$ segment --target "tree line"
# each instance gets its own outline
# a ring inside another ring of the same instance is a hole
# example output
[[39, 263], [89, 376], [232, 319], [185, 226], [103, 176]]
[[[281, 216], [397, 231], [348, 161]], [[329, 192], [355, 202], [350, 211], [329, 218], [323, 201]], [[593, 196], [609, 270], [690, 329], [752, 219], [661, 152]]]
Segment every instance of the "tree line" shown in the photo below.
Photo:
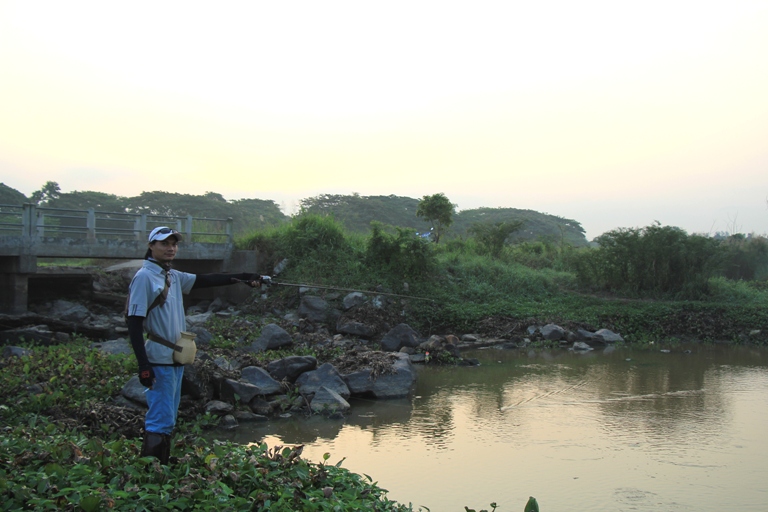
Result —
[[[402, 228], [428, 237], [438, 243], [443, 239], [459, 239], [472, 237], [478, 225], [503, 225], [504, 230], [515, 224], [519, 228], [508, 232], [505, 243], [546, 239], [565, 243], [577, 247], [588, 245], [583, 228], [577, 221], [534, 211], [511, 208], [482, 208], [459, 211], [444, 194], [438, 193], [418, 199], [392, 195], [368, 196], [323, 194], [301, 200], [298, 215], [310, 213], [331, 216], [351, 232], [364, 234], [370, 231], [372, 222], [377, 222], [389, 229]], [[233, 218], [236, 236], [286, 223], [292, 218], [283, 212], [275, 201], [260, 199], [226, 200], [220, 193], [208, 192], [201, 195], [183, 194], [161, 191], [143, 192], [137, 196], [121, 196], [93, 191], [62, 192], [58, 183], [49, 181], [28, 197], [0, 182], [0, 205], [17, 205], [29, 202], [49, 207], [86, 210], [90, 208], [104, 212], [118, 212], [172, 216], [193, 215], [197, 217], [220, 218]]]

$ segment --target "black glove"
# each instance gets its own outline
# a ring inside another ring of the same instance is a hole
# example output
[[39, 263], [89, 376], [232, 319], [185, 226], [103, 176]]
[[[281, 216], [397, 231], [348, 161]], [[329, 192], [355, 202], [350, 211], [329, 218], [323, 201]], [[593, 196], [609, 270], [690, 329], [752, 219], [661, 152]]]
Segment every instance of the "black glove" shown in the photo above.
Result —
[[155, 376], [153, 370], [151, 366], [139, 366], [139, 379], [141, 384], [147, 388], [151, 389], [155, 381]]

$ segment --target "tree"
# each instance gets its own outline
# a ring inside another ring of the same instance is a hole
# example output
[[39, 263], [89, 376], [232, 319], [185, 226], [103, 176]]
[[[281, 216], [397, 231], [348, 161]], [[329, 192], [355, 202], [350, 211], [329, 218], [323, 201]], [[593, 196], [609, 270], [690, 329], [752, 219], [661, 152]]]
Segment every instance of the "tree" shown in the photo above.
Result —
[[429, 196], [424, 196], [419, 202], [416, 215], [430, 222], [435, 232], [435, 242], [438, 243], [443, 233], [453, 223], [453, 216], [455, 213], [456, 205], [451, 203], [449, 199], [443, 193], [440, 193]]
[[24, 194], [19, 191], [8, 186], [3, 183], [0, 183], [0, 204], [9, 205], [21, 205], [29, 201]]
[[60, 187], [58, 183], [53, 181], [47, 181], [40, 190], [33, 192], [30, 198], [31, 202], [41, 206], [45, 206], [50, 202], [56, 199], [60, 196]]
[[523, 225], [523, 221], [512, 221], [508, 222], [502, 221], [493, 223], [478, 223], [470, 226], [469, 232], [474, 235], [480, 245], [484, 247], [494, 258], [500, 255], [506, 241], [511, 234], [521, 229]]
[[62, 193], [54, 200], [48, 201], [48, 206], [57, 208], [86, 210], [92, 208], [95, 210], [103, 212], [126, 212], [127, 199], [116, 195], [99, 192], [89, 191], [75, 191], [68, 193]]

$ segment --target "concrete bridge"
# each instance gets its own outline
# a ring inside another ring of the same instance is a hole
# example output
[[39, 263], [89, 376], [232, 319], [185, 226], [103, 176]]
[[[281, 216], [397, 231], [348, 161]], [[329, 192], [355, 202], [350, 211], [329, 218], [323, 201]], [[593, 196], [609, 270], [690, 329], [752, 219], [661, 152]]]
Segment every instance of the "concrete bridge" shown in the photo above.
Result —
[[133, 214], [121, 212], [103, 212], [92, 209], [82, 210], [41, 207], [33, 204], [15, 205], [0, 205], [0, 313], [17, 314], [26, 312], [29, 298], [30, 282], [39, 279], [53, 279], [66, 273], [46, 264], [80, 259], [119, 260], [143, 259], [146, 252], [149, 232], [157, 226], [169, 226], [183, 234], [183, 240], [174, 267], [191, 273], [256, 271], [257, 265], [255, 251], [235, 251], [232, 219], [217, 219], [188, 216], [182, 217], [158, 214]]

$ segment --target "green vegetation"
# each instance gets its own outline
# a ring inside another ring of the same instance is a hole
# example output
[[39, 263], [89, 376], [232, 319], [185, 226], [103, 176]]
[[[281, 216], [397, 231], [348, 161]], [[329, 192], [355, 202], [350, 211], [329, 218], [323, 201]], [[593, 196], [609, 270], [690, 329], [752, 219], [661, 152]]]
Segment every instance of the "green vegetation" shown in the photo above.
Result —
[[419, 203], [416, 213], [417, 216], [430, 222], [431, 226], [434, 231], [435, 243], [439, 243], [441, 238], [453, 222], [453, 218], [456, 212], [456, 205], [451, 203], [449, 199], [442, 193], [438, 193], [430, 196], [424, 196]]
[[[291, 282], [382, 291], [431, 299], [397, 301], [398, 314], [423, 335], [473, 332], [500, 337], [531, 324], [557, 323], [567, 328], [612, 329], [630, 343], [684, 340], [768, 343], [768, 243], [763, 236], [712, 238], [688, 234], [678, 228], [655, 225], [640, 229], [620, 229], [601, 235], [599, 248], [573, 242], [581, 226], [564, 218], [553, 224], [560, 236], [514, 237], [531, 229], [532, 218], [504, 217], [501, 210], [486, 209], [459, 233], [459, 213], [439, 246], [419, 237], [410, 223], [369, 223], [365, 232], [348, 229], [330, 205], [326, 211], [319, 207], [350, 197], [324, 197], [329, 201], [308, 202], [303, 214], [277, 222], [259, 221], [259, 229], [237, 239], [240, 249], [257, 249], [265, 264], [264, 273], [288, 260], [279, 278]], [[138, 440], [126, 438], [91, 417], [98, 404], [115, 396], [136, 363], [128, 356], [106, 356], [90, 349], [85, 339], [54, 348], [33, 347], [32, 354], [7, 360], [0, 383], [0, 505], [0, 509], [135, 509], [139, 502], [148, 510], [202, 509], [219, 510], [411, 510], [387, 499], [385, 492], [368, 479], [334, 466], [305, 462], [297, 450], [209, 443], [199, 433], [212, 418], [182, 419], [173, 454], [180, 463], [166, 468], [149, 459], [136, 459]], [[230, 348], [236, 338], [256, 335], [252, 330], [236, 325], [213, 325], [215, 347]], [[296, 291], [278, 286], [270, 291], [270, 300], [282, 300]], [[417, 221], [418, 200], [413, 200], [407, 214]], [[207, 199], [223, 206], [230, 203], [211, 193]], [[40, 196], [58, 202], [54, 188]], [[78, 422], [56, 422], [56, 418], [83, 418]], [[197, 216], [205, 202], [194, 200]], [[355, 196], [351, 203], [368, 199]], [[531, 498], [530, 509], [539, 506]]]
[[[404, 310], [405, 320], [424, 334], [471, 332], [489, 318], [536, 323], [554, 322], [587, 329], [610, 328], [630, 340], [657, 339], [661, 337], [737, 341], [768, 324], [768, 287], [764, 281], [733, 281], [724, 277], [733, 260], [741, 261], [748, 255], [764, 258], [748, 244], [735, 244], [685, 233], [678, 228], [651, 226], [642, 230], [615, 230], [602, 236], [603, 246], [575, 248], [567, 244], [544, 241], [500, 245], [484, 235], [498, 231], [503, 235], [506, 226], [498, 224], [470, 239], [452, 239], [441, 245], [428, 243], [408, 230], [374, 223], [367, 237], [349, 233], [332, 217], [307, 214], [295, 217], [289, 224], [240, 240], [240, 248], [258, 248], [271, 264], [287, 259], [290, 263], [281, 277], [289, 281], [428, 297], [434, 301], [409, 301]], [[751, 266], [761, 269], [764, 262], [754, 261]], [[761, 237], [754, 244], [765, 243]]]
[[163, 467], [154, 458], [138, 458], [141, 440], [124, 438], [106, 424], [99, 424], [97, 412], [100, 403], [111, 400], [132, 374], [135, 361], [128, 355], [107, 355], [91, 349], [87, 340], [79, 339], [60, 347], [31, 347], [28, 355], [7, 359], [0, 385], [0, 417], [4, 426], [0, 435], [0, 510], [187, 510], [258, 510], [349, 511], [356, 510], [405, 511], [411, 508], [386, 499], [386, 492], [366, 477], [349, 472], [337, 465], [319, 464], [308, 462], [300, 457], [300, 448], [237, 445], [206, 441], [199, 430], [210, 421], [206, 416], [190, 421], [181, 420], [172, 453], [179, 462]]
[[[18, 191], [0, 183], [0, 204], [15, 205], [31, 202], [46, 207], [85, 210], [92, 208], [98, 212], [118, 212], [175, 217], [193, 216], [221, 219], [232, 218], [236, 236], [249, 236], [256, 230], [260, 231], [287, 223], [291, 220], [274, 201], [258, 199], [225, 200], [219, 193], [210, 192], [200, 195], [181, 194], [162, 191], [144, 192], [138, 196], [128, 197], [90, 191], [61, 192], [58, 183], [49, 181], [28, 198]], [[368, 235], [371, 222], [375, 221], [387, 226], [395, 226], [415, 232], [429, 232], [432, 218], [416, 215], [421, 205], [422, 211], [434, 201], [423, 201], [443, 194], [438, 194], [420, 199], [397, 196], [372, 196], [324, 194], [300, 200], [300, 213], [334, 217], [347, 232]], [[534, 211], [511, 208], [477, 208], [452, 213], [450, 225], [440, 235], [441, 239], [464, 239], [470, 236], [470, 228], [477, 224], [512, 223], [522, 222], [522, 227], [509, 242], [544, 240], [579, 247], [588, 245], [582, 226], [576, 221]], [[439, 201], [453, 207], [444, 195]]]

